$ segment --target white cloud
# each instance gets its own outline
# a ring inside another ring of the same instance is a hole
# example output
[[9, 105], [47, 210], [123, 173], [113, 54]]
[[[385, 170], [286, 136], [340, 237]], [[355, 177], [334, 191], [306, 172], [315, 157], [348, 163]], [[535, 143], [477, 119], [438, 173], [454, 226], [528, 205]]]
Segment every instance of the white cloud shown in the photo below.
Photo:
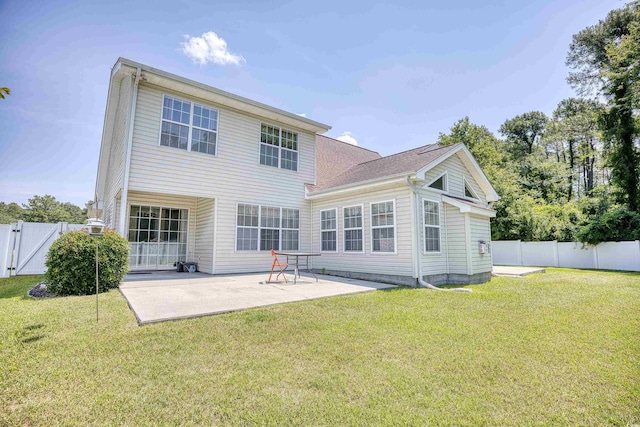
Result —
[[212, 62], [219, 65], [240, 65], [247, 62], [241, 55], [234, 54], [229, 51], [226, 41], [220, 37], [213, 31], [203, 33], [201, 37], [192, 37], [188, 35], [184, 36], [186, 41], [181, 42], [182, 52], [195, 63], [202, 65]]
[[307, 118], [306, 113], [298, 113], [297, 115], [301, 117]]
[[345, 131], [342, 135], [336, 138], [337, 140], [353, 145], [357, 146], [358, 144], [357, 140], [353, 137], [351, 132], [349, 131]]

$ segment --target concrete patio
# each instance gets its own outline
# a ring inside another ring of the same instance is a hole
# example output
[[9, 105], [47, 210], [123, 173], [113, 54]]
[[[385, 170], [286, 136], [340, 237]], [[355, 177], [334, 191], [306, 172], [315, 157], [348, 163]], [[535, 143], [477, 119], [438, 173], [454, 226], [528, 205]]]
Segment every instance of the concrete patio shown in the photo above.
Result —
[[200, 273], [155, 272], [142, 274], [128, 274], [120, 285], [120, 289], [134, 313], [140, 325], [164, 321], [191, 318], [277, 304], [365, 292], [396, 287], [392, 285], [361, 280], [341, 278], [332, 276], [318, 275], [318, 283], [314, 278], [305, 276], [294, 285], [292, 281], [286, 283], [282, 280], [278, 282], [266, 283], [268, 273], [228, 275], [211, 275]]
[[532, 267], [510, 266], [500, 266], [494, 265], [492, 271], [492, 276], [503, 277], [523, 277], [532, 274], [537, 274], [544, 273], [547, 271], [543, 268], [539, 267]]

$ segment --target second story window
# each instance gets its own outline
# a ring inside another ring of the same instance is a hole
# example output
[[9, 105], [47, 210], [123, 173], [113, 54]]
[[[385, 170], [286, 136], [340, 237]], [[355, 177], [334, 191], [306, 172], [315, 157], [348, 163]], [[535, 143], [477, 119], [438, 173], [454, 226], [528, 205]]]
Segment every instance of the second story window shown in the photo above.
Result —
[[160, 141], [160, 145], [176, 148], [188, 151], [198, 152], [212, 155], [216, 155], [218, 116], [218, 111], [215, 109], [173, 97], [165, 95], [163, 100], [162, 121]]
[[288, 130], [264, 124], [261, 125], [260, 148], [260, 164], [268, 166], [296, 171], [298, 170], [298, 134]]

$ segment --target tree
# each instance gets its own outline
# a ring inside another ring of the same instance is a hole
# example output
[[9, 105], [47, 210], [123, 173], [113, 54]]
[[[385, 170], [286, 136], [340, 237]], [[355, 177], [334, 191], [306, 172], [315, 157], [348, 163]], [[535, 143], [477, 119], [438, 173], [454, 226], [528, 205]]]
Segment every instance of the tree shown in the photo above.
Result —
[[[596, 169], [599, 158], [600, 135], [598, 118], [603, 109], [601, 104], [592, 100], [573, 98], [561, 100], [553, 114], [553, 121], [549, 123], [545, 139], [560, 144], [558, 148], [563, 152], [557, 156], [558, 162], [563, 161], [569, 165], [567, 201], [572, 200], [575, 195], [579, 197], [582, 189], [582, 193], [590, 193], [596, 184]], [[574, 179], [577, 174], [578, 179]]]
[[548, 119], [544, 113], [537, 111], [531, 111], [505, 121], [501, 126], [499, 131], [507, 139], [507, 148], [515, 160], [519, 159], [533, 153], [534, 147], [543, 135]]
[[610, 145], [608, 161], [612, 169], [612, 182], [621, 189], [616, 194], [619, 202], [627, 205], [632, 211], [639, 212], [640, 155], [635, 142], [639, 132], [639, 125], [634, 113], [638, 106], [639, 98], [640, 48], [638, 44], [640, 40], [640, 2], [633, 2], [621, 8], [613, 10], [597, 24], [586, 28], [574, 36], [567, 57], [567, 64], [573, 71], [569, 73], [568, 82], [583, 95], [601, 96], [609, 102], [605, 112], [601, 115], [605, 141]]
[[8, 224], [16, 222], [19, 220], [23, 219], [24, 212], [21, 206], [16, 203], [11, 203], [7, 204], [3, 202], [0, 202], [0, 224]]
[[449, 145], [457, 143], [464, 143], [474, 156], [482, 168], [489, 167], [496, 165], [501, 165], [505, 162], [504, 151], [504, 142], [498, 139], [484, 126], [474, 124], [470, 122], [469, 117], [465, 117], [454, 124], [450, 129], [450, 134], [439, 133], [438, 144], [443, 145]]
[[0, 99], [5, 99], [5, 94], [7, 95], [11, 95], [10, 90], [8, 87], [0, 87]]
[[23, 220], [31, 222], [56, 223], [57, 222], [82, 223], [86, 223], [86, 210], [68, 202], [64, 203], [57, 201], [56, 198], [50, 195], [38, 196], [28, 199], [28, 203], [23, 205], [24, 211], [24, 215]]

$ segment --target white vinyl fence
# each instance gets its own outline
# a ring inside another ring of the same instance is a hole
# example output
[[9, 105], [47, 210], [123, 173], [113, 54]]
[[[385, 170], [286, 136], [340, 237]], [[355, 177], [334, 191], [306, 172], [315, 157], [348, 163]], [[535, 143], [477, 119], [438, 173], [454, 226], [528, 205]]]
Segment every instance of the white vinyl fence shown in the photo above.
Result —
[[13, 224], [0, 224], [0, 277], [6, 277], [18, 275], [42, 274], [46, 271], [45, 262], [46, 256], [52, 243], [65, 231], [81, 229], [87, 226], [80, 224], [70, 224], [63, 222], [53, 224], [49, 223], [31, 223], [19, 221]]
[[493, 264], [500, 265], [541, 266], [599, 269], [631, 271], [640, 271], [640, 241], [607, 242], [592, 246], [588, 246], [575, 242], [559, 242], [555, 241], [533, 242], [516, 241], [492, 241], [492, 248]]

